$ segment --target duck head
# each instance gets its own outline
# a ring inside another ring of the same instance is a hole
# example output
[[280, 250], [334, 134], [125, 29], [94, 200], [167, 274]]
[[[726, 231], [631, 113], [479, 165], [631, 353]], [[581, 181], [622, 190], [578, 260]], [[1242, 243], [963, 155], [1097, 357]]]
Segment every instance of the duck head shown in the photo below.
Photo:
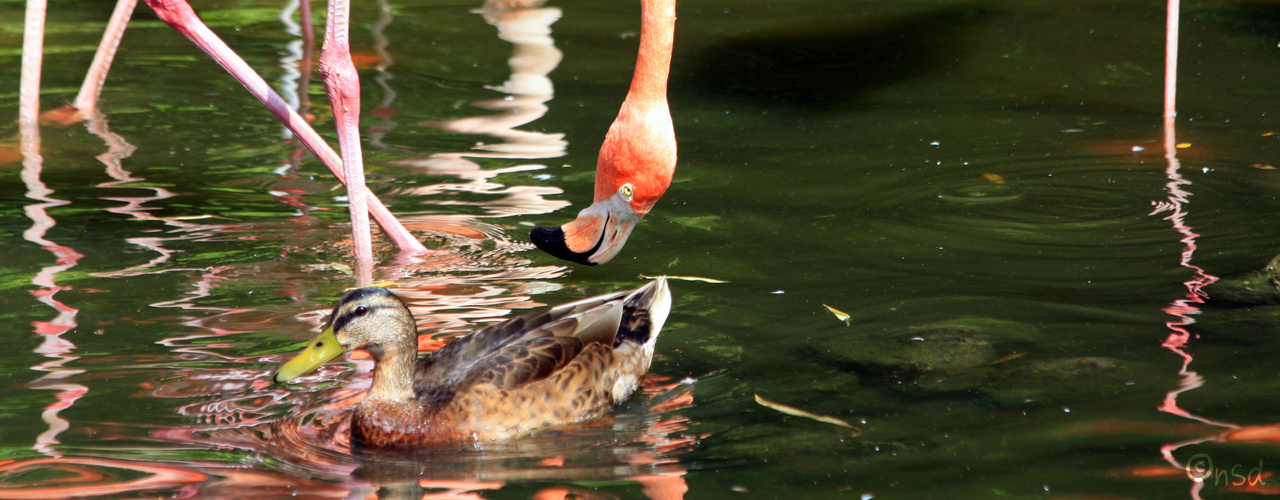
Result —
[[274, 377], [275, 382], [288, 382], [311, 371], [347, 351], [363, 348], [370, 352], [376, 360], [381, 360], [390, 352], [416, 354], [416, 326], [410, 311], [400, 299], [387, 289], [380, 287], [367, 287], [354, 290], [346, 294], [335, 307], [323, 331], [302, 352], [281, 367]]

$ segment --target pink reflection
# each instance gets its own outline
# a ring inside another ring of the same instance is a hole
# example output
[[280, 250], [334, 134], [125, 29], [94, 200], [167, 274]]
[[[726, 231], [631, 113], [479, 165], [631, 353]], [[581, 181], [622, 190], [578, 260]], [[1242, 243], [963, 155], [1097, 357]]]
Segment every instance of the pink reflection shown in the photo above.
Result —
[[[1203, 387], [1205, 379], [1189, 368], [1194, 359], [1188, 349], [1194, 335], [1186, 328], [1195, 323], [1194, 317], [1200, 313], [1199, 306], [1207, 296], [1202, 288], [1220, 279], [1192, 263], [1198, 235], [1186, 222], [1187, 210], [1191, 193], [1185, 189], [1191, 182], [1181, 176], [1177, 151], [1176, 128], [1176, 76], [1180, 0], [1169, 0], [1166, 35], [1166, 65], [1164, 97], [1163, 143], [1167, 165], [1166, 171], [1168, 199], [1153, 203], [1155, 208], [1150, 215], [1168, 212], [1165, 218], [1181, 236], [1180, 241], [1183, 245], [1179, 264], [1194, 272], [1191, 278], [1183, 284], [1188, 290], [1184, 297], [1174, 301], [1162, 310], [1177, 319], [1165, 323], [1171, 332], [1161, 345], [1181, 357], [1183, 361], [1178, 373], [1181, 378], [1178, 388], [1168, 393], [1158, 409], [1163, 412], [1226, 429], [1241, 429], [1238, 425], [1197, 415], [1179, 406], [1177, 400], [1181, 394]], [[1180, 464], [1173, 454], [1177, 449], [1206, 442], [1250, 441], [1258, 436], [1273, 436], [1271, 427], [1261, 431], [1238, 430], [1161, 445], [1161, 455], [1176, 471], [1185, 472], [1192, 481], [1189, 491], [1190, 498], [1199, 499], [1204, 483], [1191, 477], [1189, 464]]]
[[[24, 474], [40, 477], [35, 471], [53, 472], [52, 477], [57, 477], [56, 484], [16, 484], [12, 482], [4, 482], [5, 488], [0, 489], [0, 499], [60, 499], [76, 497], [115, 495], [148, 491], [166, 490], [207, 480], [207, 475], [175, 466], [166, 466], [118, 460], [80, 457], [66, 457], [55, 459], [47, 458], [0, 462], [0, 477], [17, 476]], [[142, 475], [133, 479], [126, 478]]]
[[146, 180], [135, 176], [123, 168], [123, 160], [129, 158], [137, 148], [121, 136], [109, 131], [107, 118], [95, 111], [86, 122], [86, 129], [106, 143], [108, 150], [96, 157], [106, 168], [106, 173], [115, 180], [98, 184], [99, 188], [118, 189], [139, 189], [152, 191], [152, 196], [114, 197], [102, 197], [103, 200], [118, 201], [126, 204], [121, 207], [107, 208], [108, 212], [125, 215], [141, 219], [152, 218], [146, 212], [161, 209], [157, 207], [143, 207], [144, 204], [174, 197], [173, 193], [161, 187], [133, 186], [127, 185]]
[[[167, 353], [131, 357], [116, 373], [151, 373], [132, 397], [161, 398], [183, 418], [176, 425], [162, 418], [147, 420], [146, 436], [165, 445], [243, 451], [253, 456], [269, 456], [292, 472], [248, 470], [239, 465], [188, 463], [182, 466], [77, 457], [0, 463], [0, 472], [44, 469], [96, 480], [24, 485], [23, 498], [59, 498], [78, 495], [125, 495], [171, 489], [180, 497], [220, 498], [275, 497], [300, 492], [307, 496], [360, 498], [400, 479], [393, 474], [385, 477], [349, 451], [346, 416], [367, 385], [367, 362], [355, 361], [357, 374], [337, 363], [312, 376], [317, 381], [340, 383], [342, 388], [311, 387], [286, 390], [266, 382], [277, 364], [291, 353], [245, 353], [266, 343], [247, 336], [285, 333], [299, 340], [309, 336], [333, 304], [309, 301], [307, 283], [316, 283], [316, 276], [287, 263], [288, 244], [277, 262], [204, 268], [165, 268], [175, 254], [172, 241], [214, 241], [239, 237], [237, 232], [278, 230], [297, 237], [296, 226], [313, 226], [305, 196], [327, 192], [331, 183], [309, 183], [286, 177], [287, 166], [271, 193], [300, 212], [283, 228], [244, 224], [211, 224], [151, 217], [153, 202], [174, 196], [165, 189], [133, 185], [142, 180], [123, 167], [134, 146], [107, 129], [107, 120], [94, 112], [86, 126], [106, 143], [109, 150], [100, 157], [112, 179], [99, 188], [151, 190], [140, 196], [102, 197], [122, 204], [105, 210], [165, 225], [167, 230], [125, 239], [155, 254], [148, 262], [94, 276], [120, 278], [176, 272], [191, 274], [184, 296], [149, 304], [176, 313], [163, 319], [180, 331], [158, 342]], [[497, 139], [470, 152], [432, 157], [413, 167], [457, 177], [459, 182], [430, 186], [415, 194], [482, 193], [489, 201], [440, 200], [437, 205], [477, 205], [485, 216], [436, 215], [405, 218], [412, 228], [438, 233], [460, 251], [419, 257], [384, 267], [379, 272], [402, 283], [397, 290], [422, 322], [421, 345], [427, 348], [522, 310], [542, 306], [535, 296], [561, 288], [553, 282], [567, 271], [561, 266], [532, 267], [516, 255], [528, 246], [505, 238], [506, 228], [484, 219], [550, 212], [568, 204], [543, 198], [560, 190], [533, 186], [509, 187], [494, 181], [498, 175], [543, 169], [543, 165], [520, 165], [486, 171], [467, 157], [550, 159], [564, 154], [563, 134], [543, 134], [515, 129], [542, 117], [553, 94], [549, 73], [561, 60], [549, 30], [561, 12], [532, 1], [508, 8], [509, 2], [491, 2], [479, 11], [514, 46], [511, 79], [494, 89], [509, 97], [475, 104], [501, 114], [435, 125], [461, 133], [484, 134]], [[652, 406], [640, 415], [623, 414], [528, 442], [449, 454], [440, 462], [457, 469], [417, 483], [431, 491], [423, 498], [480, 498], [484, 491], [501, 488], [507, 479], [628, 478], [642, 484], [653, 498], [679, 498], [687, 488], [676, 456], [689, 450], [698, 439], [684, 434], [690, 422], [674, 413], [692, 404], [691, 382], [670, 383], [653, 377], [644, 386]], [[33, 278], [38, 299], [58, 312], [57, 318], [32, 324], [46, 340], [37, 351], [50, 359], [34, 368], [49, 372], [30, 387], [60, 391], [44, 413], [50, 429], [41, 435], [36, 448], [47, 454], [70, 423], [57, 415], [86, 393], [89, 388], [65, 380], [84, 371], [64, 369], [77, 346], [61, 336], [76, 326], [76, 309], [55, 300], [58, 274], [75, 266], [82, 255], [43, 238], [54, 222], [45, 209], [67, 203], [53, 198], [39, 178], [39, 130], [23, 142], [35, 167], [22, 173], [31, 197], [39, 202], [27, 208], [34, 223], [27, 237], [55, 255], [55, 263]], [[219, 285], [248, 277], [262, 283], [280, 283], [275, 292], [294, 301], [280, 308], [245, 309], [214, 306]], [[385, 1], [374, 34], [379, 44], [379, 80], [387, 96], [373, 114], [386, 121], [373, 133], [377, 138], [394, 129], [390, 65], [381, 31], [391, 20]], [[101, 440], [136, 440], [125, 426], [111, 424], [92, 429]], [[409, 464], [415, 478], [433, 467], [428, 460]], [[351, 477], [340, 481], [306, 480], [297, 476]], [[305, 84], [299, 86], [300, 106], [305, 104]], [[293, 165], [306, 155], [291, 156]]]
[[60, 455], [52, 446], [59, 444], [58, 436], [70, 427], [70, 423], [58, 413], [71, 406], [88, 391], [88, 387], [63, 380], [84, 371], [64, 368], [65, 364], [79, 358], [70, 354], [77, 346], [61, 336], [77, 326], [75, 319], [78, 310], [55, 299], [57, 292], [70, 288], [56, 284], [57, 275], [75, 266], [83, 255], [70, 247], [55, 243], [45, 238], [48, 230], [57, 224], [48, 213], [49, 208], [67, 205], [67, 201], [52, 198], [53, 190], [47, 187], [41, 179], [43, 161], [38, 120], [41, 55], [43, 43], [44, 1], [35, 1], [28, 4], [23, 54], [19, 119], [20, 151], [23, 157], [22, 179], [27, 189], [26, 197], [36, 202], [23, 207], [32, 224], [23, 234], [24, 240], [37, 244], [53, 255], [55, 263], [40, 270], [30, 281], [38, 288], [31, 293], [37, 300], [53, 309], [58, 314], [50, 321], [32, 321], [34, 332], [45, 339], [34, 351], [50, 360], [33, 366], [33, 370], [46, 373], [27, 385], [31, 388], [57, 391], [54, 402], [45, 407], [42, 418], [49, 428], [37, 436], [32, 448], [38, 452], [55, 457]]
[[516, 2], [492, 0], [476, 11], [490, 24], [498, 28], [498, 37], [513, 44], [513, 55], [508, 60], [512, 73], [503, 85], [489, 88], [506, 94], [503, 98], [476, 102], [474, 107], [499, 112], [446, 121], [429, 121], [421, 124], [456, 133], [484, 135], [496, 138], [497, 142], [477, 144], [470, 152], [437, 154], [426, 158], [400, 160], [394, 163], [434, 175], [453, 175], [468, 182], [457, 184], [443, 184], [403, 189], [398, 192], [422, 196], [436, 196], [448, 192], [467, 192], [502, 196], [500, 200], [481, 202], [445, 200], [431, 202], [440, 205], [481, 205], [489, 215], [499, 217], [548, 213], [567, 206], [568, 202], [543, 197], [562, 193], [558, 188], [538, 186], [522, 186], [506, 187], [491, 180], [499, 175], [545, 169], [544, 165], [530, 164], [487, 170], [468, 158], [546, 159], [563, 156], [567, 145], [562, 134], [549, 134], [516, 129], [542, 117], [548, 110], [546, 103], [554, 97], [554, 87], [548, 75], [560, 64], [563, 55], [555, 46], [550, 26], [562, 16], [559, 8], [545, 7], [540, 0]]

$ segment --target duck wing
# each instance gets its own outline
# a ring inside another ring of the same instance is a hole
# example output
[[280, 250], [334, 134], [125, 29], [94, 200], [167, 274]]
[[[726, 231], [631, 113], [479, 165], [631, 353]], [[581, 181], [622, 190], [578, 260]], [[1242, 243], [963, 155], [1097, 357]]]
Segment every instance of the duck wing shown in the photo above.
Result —
[[418, 397], [430, 403], [441, 404], [448, 402], [458, 390], [483, 382], [510, 389], [546, 378], [567, 365], [589, 345], [595, 343], [613, 345], [623, 317], [624, 300], [631, 291], [621, 291], [577, 301], [511, 319], [485, 328], [464, 337], [420, 360], [415, 370], [414, 385]]

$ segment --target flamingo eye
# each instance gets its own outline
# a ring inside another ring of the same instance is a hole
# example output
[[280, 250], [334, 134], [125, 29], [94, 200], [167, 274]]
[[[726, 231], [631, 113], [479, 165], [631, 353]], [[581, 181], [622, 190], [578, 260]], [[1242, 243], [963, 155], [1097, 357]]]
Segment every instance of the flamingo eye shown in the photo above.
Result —
[[634, 195], [633, 187], [629, 184], [624, 184], [620, 190], [623, 196], [627, 201], [631, 201]]

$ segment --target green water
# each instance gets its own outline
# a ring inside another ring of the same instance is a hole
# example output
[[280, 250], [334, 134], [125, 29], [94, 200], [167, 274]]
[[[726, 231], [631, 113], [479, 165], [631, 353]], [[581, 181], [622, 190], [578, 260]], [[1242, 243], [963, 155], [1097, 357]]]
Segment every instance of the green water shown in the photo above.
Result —
[[[1190, 2], [1183, 5], [1175, 172], [1161, 143], [1164, 5], [1157, 2], [683, 2], [669, 96], [681, 150], [675, 182], [614, 261], [591, 269], [559, 262], [526, 243], [529, 228], [564, 223], [590, 201], [596, 150], [626, 91], [635, 54], [638, 2], [574, 1], [522, 13], [555, 21], [530, 78], [554, 91], [497, 89], [512, 77], [512, 46], [492, 24], [519, 17], [478, 13], [474, 2], [396, 1], [381, 15], [375, 1], [355, 6], [352, 36], [364, 87], [365, 150], [372, 188], [437, 255], [405, 260], [379, 240], [378, 279], [396, 280], [427, 334], [449, 338], [516, 313], [641, 283], [640, 274], [698, 276], [729, 282], [673, 281], [675, 302], [645, 394], [626, 403], [606, 422], [478, 449], [438, 450], [415, 457], [351, 456], [340, 403], [368, 384], [368, 362], [331, 364], [308, 384], [281, 388], [266, 382], [274, 367], [302, 344], [352, 279], [330, 265], [348, 260], [345, 202], [326, 169], [288, 140], [273, 117], [202, 54], [140, 5], [101, 97], [107, 131], [79, 124], [41, 126], [42, 164], [23, 167], [13, 121], [0, 123], [1, 268], [0, 497], [365, 497], [417, 497], [426, 492], [520, 499], [566, 487], [575, 494], [653, 499], [687, 487], [686, 498], [1220, 498], [1280, 491], [1277, 426], [1277, 306], [1232, 307], [1188, 300], [1189, 281], [1227, 280], [1262, 269], [1280, 249], [1280, 129], [1280, 7], [1260, 2]], [[278, 19], [281, 2], [197, 2], [195, 9], [279, 91], [305, 85], [318, 131], [336, 145], [319, 77], [300, 83], [288, 71], [301, 40]], [[54, 0], [49, 17], [41, 109], [51, 110], [72, 100], [112, 5]], [[23, 2], [0, 1], [1, 116], [16, 117]], [[757, 405], [755, 396], [861, 424], [862, 434]], [[1226, 475], [1195, 484], [1184, 468], [1205, 458]], [[961, 340], [930, 354], [936, 331]], [[822, 305], [849, 313], [848, 326]]]

